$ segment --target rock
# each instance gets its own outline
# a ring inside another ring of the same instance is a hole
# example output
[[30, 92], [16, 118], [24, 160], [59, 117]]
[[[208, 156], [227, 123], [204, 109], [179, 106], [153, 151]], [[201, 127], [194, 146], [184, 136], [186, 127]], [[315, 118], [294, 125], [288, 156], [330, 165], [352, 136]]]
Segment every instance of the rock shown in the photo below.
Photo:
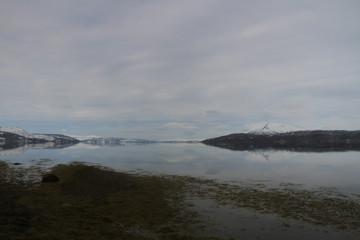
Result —
[[40, 181], [46, 183], [49, 182], [58, 182], [59, 180], [59, 179], [56, 175], [49, 173], [50, 174], [46, 174], [42, 177], [42, 181]]
[[61, 205], [63, 206], [61, 207], [68, 208], [72, 207], [70, 204], [66, 203], [65, 203]]
[[21, 217], [17, 217], [19, 218], [15, 218], [13, 221], [13, 224], [17, 226], [24, 227], [30, 227], [30, 224], [27, 219]]

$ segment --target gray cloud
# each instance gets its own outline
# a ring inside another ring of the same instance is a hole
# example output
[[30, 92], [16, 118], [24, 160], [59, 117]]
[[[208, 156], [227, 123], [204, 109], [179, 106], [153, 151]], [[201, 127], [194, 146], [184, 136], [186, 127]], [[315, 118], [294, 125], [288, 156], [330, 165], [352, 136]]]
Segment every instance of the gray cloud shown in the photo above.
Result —
[[[200, 138], [209, 137], [241, 130], [250, 123], [268, 121], [283, 122], [306, 128], [319, 127], [357, 129], [360, 118], [358, 108], [360, 101], [359, 69], [360, 59], [359, 3], [355, 1], [244, 1], [132, 1], [2, 1], [0, 9], [0, 93], [1, 97], [0, 108], [3, 124], [15, 123], [28, 126], [24, 121], [56, 121], [60, 127], [54, 129], [60, 131], [67, 124], [92, 121], [95, 127], [83, 129], [106, 135], [127, 135], [143, 137], [179, 138], [189, 135]], [[181, 128], [162, 129], [168, 122], [197, 127], [195, 131], [185, 131]], [[108, 126], [108, 122], [116, 122], [115, 126]]]

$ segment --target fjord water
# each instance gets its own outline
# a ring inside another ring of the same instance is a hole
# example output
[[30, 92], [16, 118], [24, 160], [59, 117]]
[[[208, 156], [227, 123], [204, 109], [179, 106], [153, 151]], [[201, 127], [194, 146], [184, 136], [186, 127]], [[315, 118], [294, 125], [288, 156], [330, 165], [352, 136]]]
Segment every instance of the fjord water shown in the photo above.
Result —
[[280, 151], [233, 151], [209, 146], [199, 143], [159, 143], [139, 145], [105, 146], [95, 146], [80, 143], [67, 148], [34, 148], [30, 149], [24, 148], [0, 151], [0, 160], [27, 165], [40, 164], [44, 167], [49, 167], [61, 163], [67, 163], [75, 161], [102, 165], [121, 171], [148, 172], [152, 174], [172, 174], [198, 177], [208, 179], [215, 179], [219, 181], [246, 184], [263, 185], [267, 187], [278, 187], [292, 185], [307, 189], [330, 188], [342, 193], [351, 194], [360, 194], [360, 152], [355, 151], [341, 152], [302, 152]]
[[[212, 186], [211, 181], [192, 182], [189, 191], [190, 195], [185, 194], [188, 201], [193, 204], [193, 209], [209, 220], [209, 227], [204, 230], [206, 234], [226, 237], [230, 236], [237, 239], [357, 239], [358, 231], [353, 234], [350, 230], [358, 229], [358, 203], [360, 195], [360, 152], [356, 151], [338, 152], [302, 152], [280, 151], [235, 151], [209, 146], [199, 143], [157, 143], [138, 145], [97, 146], [80, 143], [66, 148], [41, 148], [41, 146], [0, 151], [0, 160], [8, 163], [14, 167], [32, 167], [49, 168], [58, 164], [66, 164], [72, 162], [82, 162], [109, 167], [118, 171], [131, 172], [155, 175], [159, 174], [197, 177], [201, 179], [214, 179], [221, 184]], [[288, 203], [285, 207], [275, 205], [274, 201]], [[195, 194], [197, 182], [201, 185], [199, 195]], [[40, 181], [41, 176], [33, 176], [34, 181]], [[264, 206], [265, 211], [259, 211], [258, 204]], [[239, 193], [242, 194], [239, 202], [235, 202]], [[234, 184], [240, 187], [233, 190]], [[234, 201], [227, 202], [227, 197]], [[341, 231], [345, 225], [345, 232]]]

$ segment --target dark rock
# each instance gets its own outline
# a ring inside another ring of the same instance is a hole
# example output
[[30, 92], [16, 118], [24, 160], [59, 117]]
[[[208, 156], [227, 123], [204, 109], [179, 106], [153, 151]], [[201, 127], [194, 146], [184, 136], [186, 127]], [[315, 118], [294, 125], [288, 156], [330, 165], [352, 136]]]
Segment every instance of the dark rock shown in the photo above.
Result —
[[56, 175], [49, 173], [51, 174], [48, 174], [44, 175], [41, 182], [45, 182], [43, 183], [50, 182], [58, 182], [59, 180], [59, 179]]
[[17, 226], [24, 227], [30, 227], [30, 224], [27, 219], [21, 217], [17, 217], [19, 218], [15, 218], [13, 221], [13, 224]]

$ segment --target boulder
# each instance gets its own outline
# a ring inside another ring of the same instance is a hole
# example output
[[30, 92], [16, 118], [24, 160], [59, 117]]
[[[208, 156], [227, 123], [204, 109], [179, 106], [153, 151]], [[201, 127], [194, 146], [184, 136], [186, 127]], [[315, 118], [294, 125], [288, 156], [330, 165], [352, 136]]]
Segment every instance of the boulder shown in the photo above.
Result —
[[46, 174], [42, 177], [42, 181], [40, 181], [46, 183], [49, 182], [57, 182], [59, 181], [59, 177], [56, 176], [56, 175], [49, 173], [50, 174]]

